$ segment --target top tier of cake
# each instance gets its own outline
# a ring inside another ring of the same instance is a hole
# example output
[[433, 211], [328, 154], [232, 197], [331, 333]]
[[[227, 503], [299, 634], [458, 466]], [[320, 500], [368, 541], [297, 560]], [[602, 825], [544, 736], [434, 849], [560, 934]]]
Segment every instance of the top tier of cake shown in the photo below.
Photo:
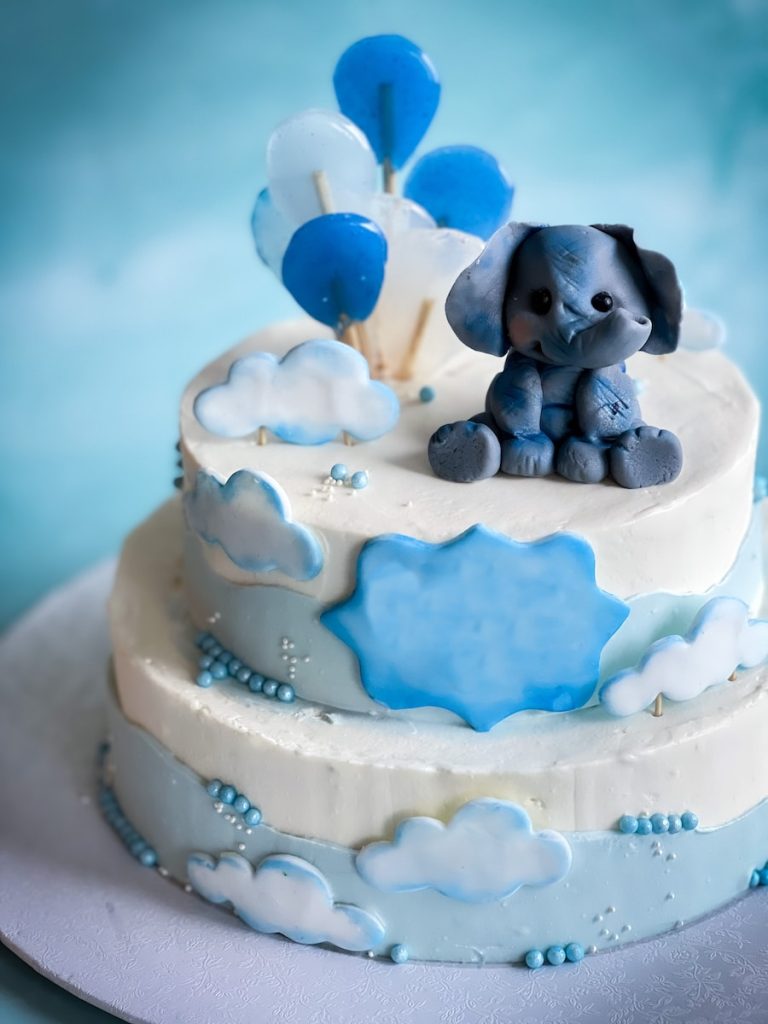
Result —
[[[477, 523], [516, 541], [526, 542], [566, 533], [585, 540], [594, 553], [597, 586], [629, 605], [629, 616], [602, 652], [601, 679], [637, 662], [653, 639], [686, 630], [704, 603], [718, 593], [739, 597], [754, 607], [763, 588], [759, 560], [749, 542], [759, 408], [756, 399], [737, 368], [718, 351], [679, 351], [668, 357], [635, 356], [627, 368], [641, 386], [645, 419], [678, 434], [686, 457], [681, 477], [662, 487], [628, 491], [610, 483], [578, 485], [557, 478], [523, 479], [501, 475], [466, 486], [435, 478], [428, 465], [425, 442], [439, 424], [468, 417], [480, 410], [488, 383], [500, 367], [500, 360], [468, 352], [456, 341], [455, 355], [433, 379], [434, 401], [421, 402], [415, 385], [400, 387], [401, 415], [395, 428], [375, 441], [348, 446], [339, 441], [313, 446], [287, 444], [272, 437], [260, 446], [255, 435], [235, 440], [210, 434], [195, 417], [194, 400], [205, 389], [223, 382], [234, 360], [259, 349], [279, 355], [308, 338], [327, 336], [327, 329], [305, 320], [268, 327], [208, 365], [187, 387], [180, 407], [185, 494], [193, 493], [201, 472], [225, 481], [242, 468], [264, 474], [279, 485], [289, 505], [290, 519], [313, 532], [322, 553], [322, 571], [303, 581], [277, 571], [251, 572], [236, 564], [218, 544], [187, 528], [185, 586], [194, 621], [264, 676], [294, 682], [297, 696], [353, 711], [386, 712], [366, 691], [354, 653], [320, 622], [320, 615], [354, 591], [361, 548], [373, 538], [396, 534], [435, 544], [453, 539]], [[368, 472], [369, 486], [360, 491], [327, 482], [332, 464]], [[307, 662], [289, 676], [278, 637], [299, 636]], [[431, 710], [408, 713], [444, 717], [451, 712]]]

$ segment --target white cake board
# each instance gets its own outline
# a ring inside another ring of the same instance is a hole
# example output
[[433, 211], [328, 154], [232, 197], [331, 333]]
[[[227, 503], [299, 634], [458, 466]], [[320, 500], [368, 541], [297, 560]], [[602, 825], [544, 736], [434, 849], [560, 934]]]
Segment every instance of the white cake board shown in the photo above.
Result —
[[342, 1024], [347, 1021], [394, 1024], [546, 1022], [550, 1024], [657, 1022], [761, 1022], [768, 1020], [768, 892], [758, 891], [712, 918], [658, 940], [587, 958], [580, 964], [531, 972], [518, 966], [485, 968], [409, 964], [401, 966], [299, 945], [253, 933], [233, 917], [187, 894], [151, 870], [137, 865], [99, 816], [95, 802], [95, 753], [104, 731], [102, 705], [108, 645], [105, 604], [114, 566], [104, 564], [52, 594], [0, 640], [0, 772], [0, 935], [9, 947], [41, 973], [72, 992], [126, 1020], [151, 1024], [269, 1024]]

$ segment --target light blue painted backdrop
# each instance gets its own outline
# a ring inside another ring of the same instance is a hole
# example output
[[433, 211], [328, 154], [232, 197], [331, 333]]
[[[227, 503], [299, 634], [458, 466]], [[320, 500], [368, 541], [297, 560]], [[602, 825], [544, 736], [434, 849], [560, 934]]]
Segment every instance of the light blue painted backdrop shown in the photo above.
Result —
[[[768, 396], [763, 305], [768, 289], [768, 14], [763, 0], [530, 0], [401, 0], [301, 2], [117, 2], [113, 0], [1, 0], [0, 5], [0, 202], [0, 520], [2, 524], [0, 622], [6, 622], [54, 584], [116, 548], [127, 529], [170, 492], [178, 397], [186, 380], [201, 364], [257, 326], [293, 312], [293, 304], [253, 254], [247, 223], [252, 200], [264, 181], [264, 143], [277, 121], [304, 106], [333, 104], [330, 75], [337, 54], [357, 36], [386, 30], [406, 33], [430, 51], [444, 82], [444, 98], [427, 145], [464, 141], [492, 148], [518, 183], [517, 217], [551, 221], [624, 220], [637, 226], [642, 243], [665, 250], [679, 264], [690, 302], [719, 311], [731, 325], [731, 349], [764, 397]], [[64, 1018], [25, 1015], [24, 995], [6, 1010], [13, 1021]]]

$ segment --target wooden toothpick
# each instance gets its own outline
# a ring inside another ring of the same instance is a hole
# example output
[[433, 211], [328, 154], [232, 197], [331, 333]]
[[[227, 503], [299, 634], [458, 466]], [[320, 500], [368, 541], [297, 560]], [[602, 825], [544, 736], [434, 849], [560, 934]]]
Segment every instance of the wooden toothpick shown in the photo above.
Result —
[[334, 212], [334, 205], [332, 192], [329, 180], [327, 174], [324, 170], [316, 170], [312, 172], [313, 182], [322, 214], [328, 214]]
[[652, 713], [654, 717], [661, 717], [663, 714], [663, 696], [660, 692], [656, 697], [655, 700]]
[[258, 430], [258, 444], [261, 446], [266, 445], [268, 440], [267, 429], [261, 425]]
[[[394, 119], [392, 83], [384, 82], [379, 87], [379, 115], [380, 119], [382, 150], [389, 155], [393, 147], [393, 131]], [[390, 156], [386, 155], [382, 162], [383, 187], [384, 193], [393, 194], [395, 190], [395, 173]]]
[[729, 677], [729, 681], [735, 681], [737, 677], [737, 673], [735, 669]]
[[430, 297], [422, 301], [411, 338], [397, 374], [398, 379], [408, 380], [412, 377], [415, 364], [431, 313], [436, 301]]

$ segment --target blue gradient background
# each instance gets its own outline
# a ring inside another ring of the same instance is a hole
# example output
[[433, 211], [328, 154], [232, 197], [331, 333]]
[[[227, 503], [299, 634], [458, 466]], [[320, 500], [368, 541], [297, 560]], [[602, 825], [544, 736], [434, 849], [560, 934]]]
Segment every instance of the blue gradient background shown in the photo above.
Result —
[[[382, 31], [401, 31], [429, 50], [444, 81], [443, 102], [425, 144], [476, 143], [496, 151], [517, 183], [516, 217], [550, 221], [625, 221], [636, 226], [641, 242], [667, 252], [679, 265], [690, 303], [720, 312], [730, 326], [730, 349], [764, 397], [768, 395], [763, 302], [768, 294], [768, 9], [762, 0], [658, 0], [517, 2], [513, 0], [265, 2], [116, 2], [107, 0], [0, 0], [0, 103], [3, 128], [0, 155], [0, 517], [2, 524], [0, 622], [6, 623], [50, 587], [118, 547], [122, 534], [170, 492], [178, 397], [186, 380], [201, 364], [254, 328], [295, 311], [292, 301], [254, 256], [247, 224], [252, 201], [264, 181], [264, 144], [273, 125], [301, 107], [334, 105], [330, 76], [337, 54], [356, 37]], [[77, 1003], [68, 997], [53, 1017], [14, 961], [0, 977], [0, 988], [17, 989], [0, 1008], [3, 1021], [69, 1020]]]

